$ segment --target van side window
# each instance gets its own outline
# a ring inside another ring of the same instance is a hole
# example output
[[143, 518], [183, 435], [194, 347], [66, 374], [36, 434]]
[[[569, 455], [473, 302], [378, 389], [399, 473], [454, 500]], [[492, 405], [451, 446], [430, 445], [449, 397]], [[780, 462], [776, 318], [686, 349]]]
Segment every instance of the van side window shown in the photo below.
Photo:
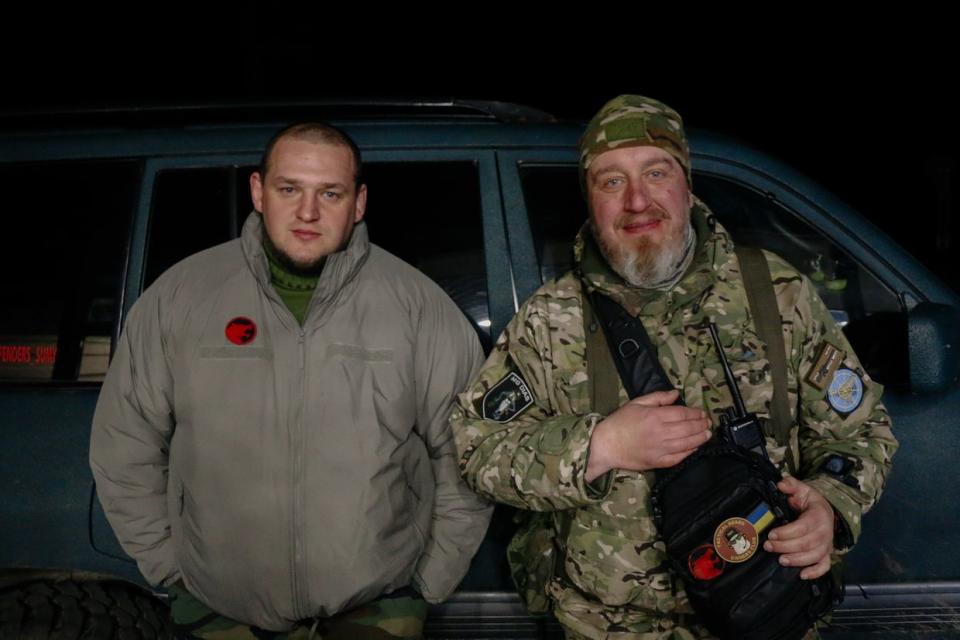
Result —
[[[144, 286], [146, 288], [171, 266], [188, 256], [231, 239], [236, 235], [231, 223], [231, 181], [237, 179], [238, 168], [232, 167], [209, 168], [172, 169], [160, 171], [156, 176], [149, 227]], [[250, 209], [249, 190], [245, 190], [246, 210]]]
[[[370, 162], [364, 164], [364, 180], [369, 187], [366, 220], [371, 241], [419, 269], [442, 287], [473, 323], [483, 341], [489, 342], [489, 319], [478, 170], [472, 162]], [[147, 254], [145, 287], [177, 261], [201, 250], [236, 237], [252, 207], [249, 191], [249, 176], [256, 168], [247, 166], [163, 170], [157, 175]]]
[[131, 215], [141, 177], [140, 163], [132, 161], [71, 161], [67, 162], [0, 164], [0, 187], [6, 198], [4, 204], [3, 247], [0, 253], [0, 290], [4, 299], [0, 316], [0, 381], [99, 381], [106, 373], [110, 349], [110, 338], [116, 316]]
[[576, 166], [556, 165], [532, 165], [522, 164], [520, 168], [521, 183], [538, 262], [542, 282], [546, 282], [563, 274], [572, 267], [573, 259], [572, 249], [574, 238], [588, 218], [587, 206], [579, 185], [578, 172]]
[[413, 162], [409, 163], [370, 163], [363, 166], [369, 191], [366, 218], [371, 241], [420, 270], [441, 286], [470, 320], [488, 351], [490, 345], [490, 326], [483, 244], [483, 234], [479, 178], [476, 165], [469, 162]]
[[[906, 316], [896, 295], [835, 242], [778, 202], [747, 186], [719, 176], [694, 173], [694, 193], [708, 205], [736, 242], [764, 248], [777, 253], [810, 279], [837, 322], [841, 325], [871, 376], [885, 384], [897, 386], [906, 384], [909, 368], [907, 363]], [[525, 202], [543, 281], [560, 275], [572, 266], [572, 241], [587, 217], [587, 209], [579, 188], [577, 170], [575, 166], [523, 164], [520, 169]]]
[[747, 186], [719, 176], [694, 174], [695, 192], [711, 209], [737, 242], [765, 248], [778, 254], [811, 280], [821, 298], [847, 337], [864, 366], [873, 378], [891, 387], [907, 387], [909, 372], [906, 314], [897, 295], [830, 238], [778, 202]]

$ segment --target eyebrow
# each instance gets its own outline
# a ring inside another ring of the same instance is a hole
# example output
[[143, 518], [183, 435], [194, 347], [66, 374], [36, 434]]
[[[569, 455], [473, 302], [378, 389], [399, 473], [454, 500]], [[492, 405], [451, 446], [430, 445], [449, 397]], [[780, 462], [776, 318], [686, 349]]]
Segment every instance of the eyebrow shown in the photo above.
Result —
[[[653, 158], [643, 162], [640, 166], [641, 169], [646, 169], [659, 164], [664, 164], [673, 167], [673, 163], [669, 161], [673, 158]], [[606, 173], [625, 172], [619, 163], [615, 163], [602, 168], [593, 173], [593, 177], [598, 177]]]
[[[301, 185], [303, 181], [293, 178], [289, 178], [282, 175], [278, 175], [273, 179], [280, 183], [286, 183], [296, 185]], [[347, 189], [347, 185], [339, 182], [327, 182], [319, 184], [320, 188], [325, 189], [338, 188], [343, 189]]]

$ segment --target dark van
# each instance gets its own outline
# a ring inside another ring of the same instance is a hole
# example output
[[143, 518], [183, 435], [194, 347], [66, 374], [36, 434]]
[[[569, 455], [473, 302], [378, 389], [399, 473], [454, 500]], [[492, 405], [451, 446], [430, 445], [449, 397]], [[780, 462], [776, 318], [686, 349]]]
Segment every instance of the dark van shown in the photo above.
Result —
[[[558, 122], [545, 113], [504, 103], [453, 102], [274, 109], [225, 109], [100, 112], [0, 118], [0, 193], [4, 193], [5, 217], [0, 242], [0, 488], [0, 637], [153, 638], [170, 634], [162, 595], [152, 591], [117, 543], [97, 501], [88, 462], [90, 424], [100, 386], [126, 314], [141, 292], [171, 265], [190, 254], [236, 237], [251, 207], [247, 181], [269, 136], [284, 123], [307, 118], [325, 118], [346, 129], [362, 147], [370, 196], [366, 218], [372, 241], [420, 269], [443, 287], [471, 321], [487, 350], [527, 295], [571, 266], [570, 245], [587, 212], [578, 186], [576, 144], [582, 125]], [[861, 540], [846, 562], [846, 597], [825, 637], [850, 639], [868, 631], [899, 638], [904, 631], [938, 637], [960, 632], [960, 560], [954, 499], [960, 495], [960, 474], [953, 472], [954, 430], [960, 431], [960, 298], [872, 224], [825, 190], [774, 159], [734, 141], [694, 129], [691, 135], [695, 190], [738, 241], [774, 250], [811, 278], [870, 373], [887, 387], [884, 398], [902, 445], [880, 505], [866, 517]], [[504, 550], [513, 528], [510, 510], [501, 507], [459, 593], [432, 612], [427, 637], [559, 638], [554, 621], [526, 616], [505, 569]]]

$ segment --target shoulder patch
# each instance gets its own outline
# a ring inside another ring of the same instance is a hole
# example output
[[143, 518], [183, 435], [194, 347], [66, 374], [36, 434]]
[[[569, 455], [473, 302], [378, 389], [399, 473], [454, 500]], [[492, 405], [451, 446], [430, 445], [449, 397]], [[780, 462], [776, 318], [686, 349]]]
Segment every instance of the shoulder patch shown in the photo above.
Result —
[[828, 342], [823, 342], [816, 357], [813, 367], [806, 377], [807, 382], [818, 390], [823, 391], [827, 386], [845, 357], [844, 352]]
[[518, 372], [510, 372], [488, 390], [482, 401], [482, 419], [503, 423], [511, 420], [533, 404], [533, 395], [523, 377]]
[[827, 400], [833, 409], [844, 416], [856, 410], [862, 400], [864, 393], [863, 381], [857, 373], [846, 367], [837, 369], [830, 384], [827, 394]]

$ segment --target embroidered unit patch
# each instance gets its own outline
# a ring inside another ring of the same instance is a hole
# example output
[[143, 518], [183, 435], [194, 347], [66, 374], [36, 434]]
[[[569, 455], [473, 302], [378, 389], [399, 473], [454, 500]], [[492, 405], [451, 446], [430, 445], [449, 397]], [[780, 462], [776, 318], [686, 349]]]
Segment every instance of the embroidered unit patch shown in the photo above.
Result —
[[744, 562], [754, 555], [758, 547], [758, 535], [756, 529], [747, 519], [737, 517], [727, 519], [720, 524], [715, 531], [713, 545], [718, 555], [727, 562], [736, 563]]
[[704, 544], [694, 549], [688, 556], [688, 568], [692, 576], [697, 579], [706, 581], [714, 579], [722, 574], [725, 568], [725, 561], [721, 558], [711, 544]]
[[520, 374], [515, 372], [510, 372], [502, 379], [487, 391], [483, 398], [482, 405], [482, 414], [484, 419], [504, 423], [509, 421], [533, 404], [533, 396], [527, 384]]
[[856, 410], [862, 401], [864, 390], [863, 381], [857, 373], [847, 368], [840, 368], [835, 373], [827, 393], [827, 400], [831, 407], [840, 414], [846, 415]]
[[825, 389], [845, 356], [844, 352], [828, 342], [824, 342], [820, 348], [813, 367], [808, 374], [806, 378], [807, 382], [820, 391]]

